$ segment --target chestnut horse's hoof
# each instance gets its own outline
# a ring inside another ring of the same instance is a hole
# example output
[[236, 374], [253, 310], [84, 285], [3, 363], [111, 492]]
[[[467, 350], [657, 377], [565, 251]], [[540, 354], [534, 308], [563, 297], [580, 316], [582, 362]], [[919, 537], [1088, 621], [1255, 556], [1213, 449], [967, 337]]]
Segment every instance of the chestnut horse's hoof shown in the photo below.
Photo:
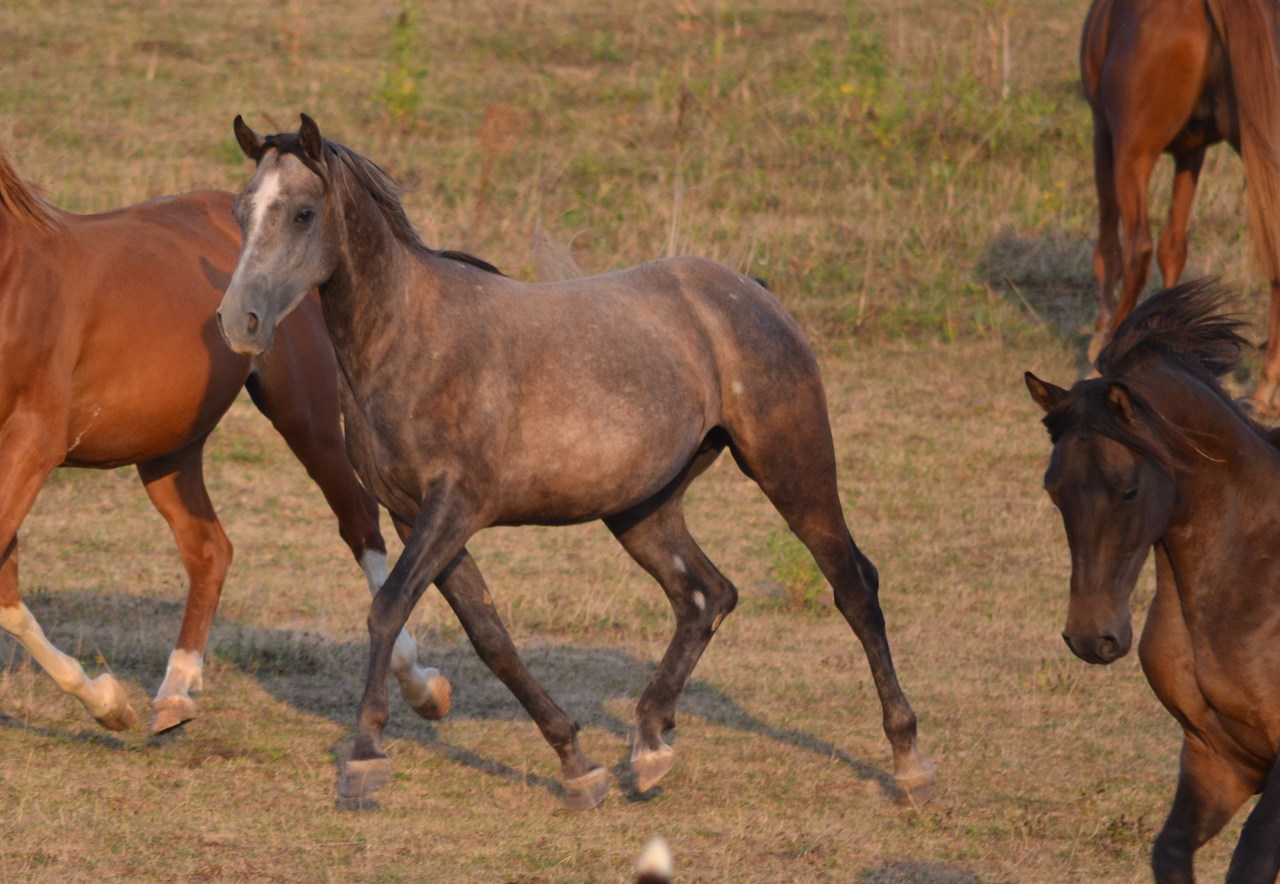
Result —
[[603, 767], [598, 767], [579, 777], [564, 780], [565, 804], [570, 810], [589, 810], [601, 805], [609, 789], [609, 775]]
[[175, 694], [159, 698], [154, 702], [150, 727], [150, 735], [154, 736], [180, 726], [193, 719], [197, 716], [197, 705], [189, 696]]
[[634, 786], [637, 794], [642, 794], [655, 787], [660, 780], [670, 771], [674, 763], [674, 749], [662, 742], [657, 750], [643, 750], [638, 744], [634, 747], [631, 759], [631, 763], [634, 779]]
[[91, 686], [105, 694], [105, 702], [98, 704], [99, 708], [105, 707], [105, 711], [94, 713], [91, 707], [90, 712], [101, 726], [112, 731], [123, 731], [134, 727], [138, 721], [137, 716], [128, 701], [127, 692], [111, 674], [103, 673], [90, 682]]
[[401, 682], [401, 692], [406, 703], [421, 717], [428, 720], [439, 720], [447, 715], [451, 707], [451, 683], [434, 668], [415, 668], [416, 684], [409, 684], [407, 679]]
[[339, 784], [339, 793], [342, 798], [357, 799], [366, 797], [384, 786], [390, 781], [392, 768], [391, 759], [386, 756], [364, 759], [351, 759], [346, 762]]
[[917, 771], [895, 775], [895, 784], [898, 790], [897, 803], [903, 806], [920, 806], [930, 801], [936, 794], [939, 785], [935, 763], [925, 758]]

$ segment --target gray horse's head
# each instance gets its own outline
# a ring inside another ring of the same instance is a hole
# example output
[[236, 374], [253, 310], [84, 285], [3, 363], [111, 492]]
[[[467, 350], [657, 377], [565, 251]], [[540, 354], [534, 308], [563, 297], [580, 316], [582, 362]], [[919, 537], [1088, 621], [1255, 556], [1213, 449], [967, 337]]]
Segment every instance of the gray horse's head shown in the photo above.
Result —
[[217, 312], [218, 325], [229, 347], [238, 353], [257, 354], [270, 348], [278, 323], [313, 289], [331, 277], [336, 265], [337, 219], [327, 181], [325, 155], [327, 145], [313, 120], [303, 113], [299, 133], [260, 137], [238, 115], [233, 123], [237, 140], [245, 154], [259, 165], [252, 179], [236, 199], [234, 211], [244, 237], [239, 261]]

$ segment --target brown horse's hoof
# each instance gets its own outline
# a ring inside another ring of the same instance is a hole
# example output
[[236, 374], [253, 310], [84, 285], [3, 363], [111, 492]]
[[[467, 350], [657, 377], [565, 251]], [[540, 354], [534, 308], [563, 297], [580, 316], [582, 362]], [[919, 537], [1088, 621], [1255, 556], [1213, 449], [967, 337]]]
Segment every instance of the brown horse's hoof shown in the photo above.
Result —
[[401, 686], [402, 695], [407, 703], [418, 715], [427, 720], [439, 720], [447, 715], [451, 707], [451, 683], [432, 668], [417, 671], [423, 676], [416, 688], [408, 687], [402, 681]]
[[188, 696], [175, 694], [157, 699], [154, 703], [149, 734], [154, 736], [180, 726], [193, 719], [197, 716], [197, 704]]
[[663, 742], [658, 750], [643, 750], [637, 745], [633, 750], [631, 763], [634, 779], [634, 786], [637, 794], [642, 794], [652, 789], [672, 769], [674, 762], [674, 750]]
[[918, 770], [908, 773], [895, 775], [895, 784], [898, 790], [897, 803], [903, 806], [919, 806], [929, 802], [936, 794], [939, 784], [935, 764], [925, 759]]
[[339, 793], [342, 798], [357, 799], [366, 797], [384, 786], [390, 781], [392, 768], [391, 758], [385, 756], [366, 759], [352, 759], [347, 761], [339, 784]]
[[593, 809], [602, 803], [609, 789], [609, 776], [605, 768], [599, 767], [590, 771], [585, 775], [564, 781], [565, 803], [568, 808], [576, 811]]

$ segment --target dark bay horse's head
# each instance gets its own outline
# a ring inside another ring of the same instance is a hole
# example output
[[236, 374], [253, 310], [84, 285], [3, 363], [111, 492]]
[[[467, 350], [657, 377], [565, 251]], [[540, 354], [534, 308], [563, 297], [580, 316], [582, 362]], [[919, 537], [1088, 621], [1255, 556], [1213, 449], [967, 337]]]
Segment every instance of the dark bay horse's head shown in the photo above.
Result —
[[217, 312], [219, 328], [232, 351], [256, 355], [270, 348], [278, 323], [312, 290], [332, 276], [336, 265], [336, 221], [325, 171], [325, 144], [314, 121], [304, 114], [298, 135], [259, 136], [237, 116], [233, 127], [243, 153], [258, 164], [254, 177], [235, 201], [235, 214], [244, 238], [238, 264]]
[[1080, 382], [1070, 391], [1045, 382], [1028, 372], [1024, 377], [1032, 398], [1044, 409], [1054, 448], [1044, 478], [1044, 487], [1062, 515], [1071, 554], [1070, 600], [1063, 636], [1073, 653], [1089, 663], [1110, 663], [1126, 654], [1133, 642], [1129, 599], [1150, 548], [1164, 534], [1171, 521], [1176, 496], [1174, 478], [1166, 447], [1151, 429], [1149, 409], [1121, 382], [1103, 379]]

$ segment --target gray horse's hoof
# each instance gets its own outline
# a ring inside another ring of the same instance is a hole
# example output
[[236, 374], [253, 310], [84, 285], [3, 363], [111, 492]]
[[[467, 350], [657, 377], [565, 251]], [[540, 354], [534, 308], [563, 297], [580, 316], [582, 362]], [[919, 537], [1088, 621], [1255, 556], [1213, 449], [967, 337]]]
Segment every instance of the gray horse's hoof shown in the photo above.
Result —
[[386, 785], [390, 781], [392, 768], [391, 758], [385, 756], [379, 758], [347, 760], [339, 785], [339, 793], [341, 797], [351, 799], [363, 798]]
[[564, 780], [565, 803], [568, 808], [574, 810], [589, 810], [601, 805], [609, 789], [609, 776], [606, 770], [601, 767], [592, 770], [583, 776]]
[[149, 733], [154, 736], [180, 726], [193, 719], [197, 716], [197, 705], [190, 697], [176, 694], [157, 699], [154, 703]]
[[643, 750], [637, 745], [633, 750], [631, 761], [635, 789], [638, 794], [642, 794], [655, 787], [660, 780], [670, 771], [674, 763], [674, 750], [663, 742], [657, 750]]
[[898, 790], [897, 803], [904, 806], [919, 806], [925, 804], [935, 796], [939, 784], [935, 764], [926, 759], [916, 771], [895, 776], [895, 784]]

